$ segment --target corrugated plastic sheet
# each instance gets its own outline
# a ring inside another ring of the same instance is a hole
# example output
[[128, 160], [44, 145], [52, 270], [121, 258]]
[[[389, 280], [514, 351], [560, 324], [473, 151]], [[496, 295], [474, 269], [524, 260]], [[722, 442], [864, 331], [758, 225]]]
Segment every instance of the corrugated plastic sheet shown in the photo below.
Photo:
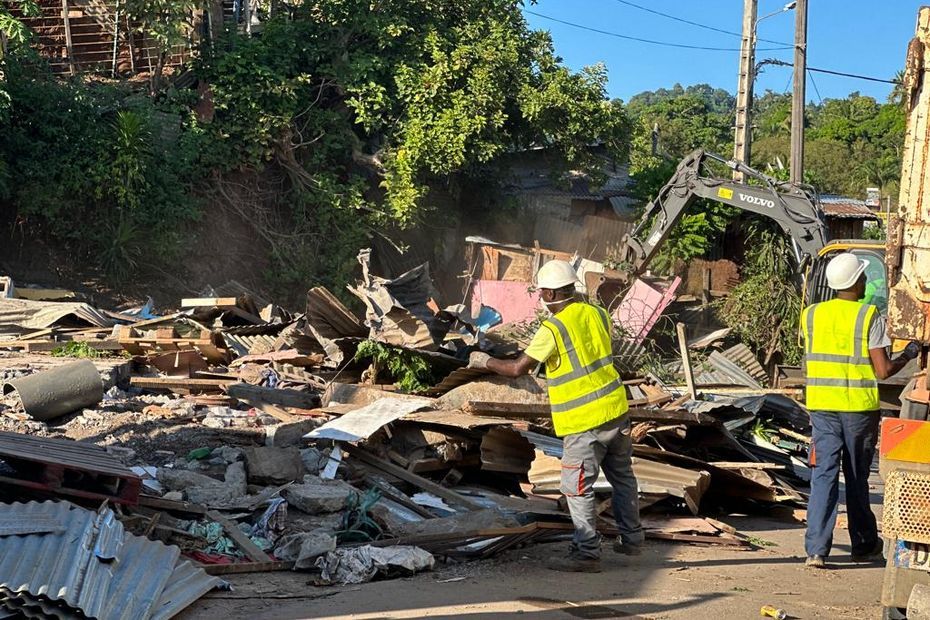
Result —
[[62, 523], [67, 528], [63, 532], [0, 537], [0, 588], [54, 602], [64, 603], [88, 616], [108, 620], [129, 620], [170, 617], [222, 582], [185, 562], [179, 562], [179, 548], [126, 533], [112, 511], [106, 508], [97, 513], [63, 502], [28, 502], [0, 506], [2, 518], [13, 520], [32, 519]]

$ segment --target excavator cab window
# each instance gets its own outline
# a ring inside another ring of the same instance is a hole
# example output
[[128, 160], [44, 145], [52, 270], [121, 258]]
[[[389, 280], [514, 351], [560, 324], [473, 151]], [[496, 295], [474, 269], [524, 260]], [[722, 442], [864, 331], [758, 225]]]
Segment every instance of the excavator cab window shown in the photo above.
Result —
[[827, 286], [825, 272], [826, 266], [830, 259], [838, 253], [848, 251], [867, 262], [865, 273], [867, 280], [865, 297], [861, 300], [876, 306], [882, 314], [886, 314], [888, 304], [886, 271], [883, 255], [878, 251], [870, 249], [858, 248], [837, 247], [817, 258], [809, 270], [806, 284], [804, 304], [809, 305], [829, 300], [835, 296], [834, 291]]

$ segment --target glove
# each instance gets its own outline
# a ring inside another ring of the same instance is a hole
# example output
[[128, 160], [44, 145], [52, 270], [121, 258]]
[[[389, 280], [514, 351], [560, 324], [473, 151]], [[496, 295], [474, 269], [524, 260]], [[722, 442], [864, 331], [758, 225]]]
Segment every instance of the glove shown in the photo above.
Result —
[[915, 359], [919, 356], [920, 352], [920, 348], [918, 344], [914, 342], [910, 342], [905, 348], [902, 352], [902, 356], [909, 360]]
[[469, 359], [468, 368], [486, 370], [488, 362], [492, 357], [486, 353], [477, 351], [470, 354]]

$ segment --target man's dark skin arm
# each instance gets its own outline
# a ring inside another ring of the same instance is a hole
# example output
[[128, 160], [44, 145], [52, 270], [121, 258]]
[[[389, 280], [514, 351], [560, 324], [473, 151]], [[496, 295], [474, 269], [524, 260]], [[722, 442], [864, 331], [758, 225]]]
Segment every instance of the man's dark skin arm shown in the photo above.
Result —
[[525, 375], [530, 374], [535, 367], [539, 363], [524, 353], [522, 353], [517, 359], [506, 360], [491, 358], [487, 364], [487, 368], [497, 374], [513, 378]]
[[[900, 371], [908, 362], [910, 358], [906, 356], [900, 356], [893, 361], [888, 355], [885, 348], [876, 348], [874, 349], [869, 349], [869, 355], [873, 368], [878, 379], [884, 380]], [[863, 298], [865, 293], [867, 280], [865, 274], [862, 274], [854, 285], [849, 289], [838, 292], [837, 298], [852, 301], [857, 301]]]
[[869, 356], [877, 378], [883, 380], [894, 375], [903, 369], [910, 359], [904, 356], [900, 356], [894, 360], [891, 359], [884, 348], [877, 348], [875, 349], [869, 349]]

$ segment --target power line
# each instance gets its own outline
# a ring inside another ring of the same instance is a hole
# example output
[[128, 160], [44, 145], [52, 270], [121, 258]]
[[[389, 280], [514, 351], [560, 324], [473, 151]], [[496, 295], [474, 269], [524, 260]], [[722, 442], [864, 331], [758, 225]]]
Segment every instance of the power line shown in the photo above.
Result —
[[[524, 12], [544, 19], [591, 32], [622, 39], [663, 46], [669, 47], [711, 51], [741, 51], [740, 48], [731, 48], [715, 47], [681, 44], [664, 41], [654, 40], [631, 36], [599, 29], [563, 20], [535, 12], [524, 8]], [[790, 49], [790, 47], [779, 47], [775, 48], [757, 48], [757, 51], [776, 51]]]
[[[684, 23], [701, 28], [742, 38], [742, 33], [718, 28], [689, 20], [659, 11], [625, 0], [615, 0], [616, 2], [676, 21]], [[788, 43], [760, 38], [757, 37], [756, 40], [780, 45], [789, 45]]]
[[823, 99], [815, 82], [813, 74], [811, 73], [812, 69], [808, 69], [808, 76], [810, 79], [821, 105], [823, 105]]
[[[816, 72], [834, 75], [864, 80], [897, 85], [901, 83], [897, 80], [891, 80], [863, 75], [818, 68], [807, 67], [808, 71]], [[777, 59], [767, 59], [758, 64], [770, 64], [774, 65], [792, 67], [793, 63], [784, 61]]]

